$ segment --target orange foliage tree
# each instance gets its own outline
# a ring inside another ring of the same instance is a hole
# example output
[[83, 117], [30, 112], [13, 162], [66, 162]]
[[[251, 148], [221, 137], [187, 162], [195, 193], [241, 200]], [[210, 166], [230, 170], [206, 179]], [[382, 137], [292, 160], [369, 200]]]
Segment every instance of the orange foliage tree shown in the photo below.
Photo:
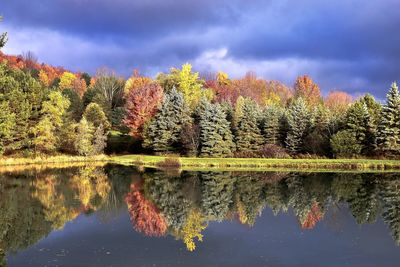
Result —
[[295, 97], [301, 97], [309, 104], [313, 106], [318, 105], [321, 100], [321, 93], [319, 88], [309, 76], [305, 75], [304, 76], [300, 76], [297, 78], [295, 83], [294, 88]]
[[133, 74], [126, 82], [124, 90], [125, 95], [129, 94], [130, 91], [138, 89], [153, 82], [151, 78], [147, 77], [140, 76], [140, 74], [138, 70], [136, 68], [133, 72]]
[[319, 203], [313, 203], [310, 210], [307, 214], [304, 221], [301, 224], [301, 228], [304, 229], [313, 229], [319, 221], [323, 219], [323, 213], [322, 213], [318, 204]]
[[131, 191], [127, 195], [125, 200], [128, 206], [128, 210], [130, 215], [131, 222], [135, 230], [144, 234], [147, 236], [153, 236], [157, 237], [165, 235], [168, 227], [166, 223], [165, 219], [156, 206], [148, 200], [145, 197], [142, 191], [143, 182], [138, 182], [131, 185]]
[[144, 86], [135, 90], [130, 90], [126, 98], [126, 105], [125, 103], [126, 115], [124, 120], [124, 124], [130, 129], [130, 134], [135, 137], [141, 138], [144, 125], [148, 121], [155, 115], [162, 100], [163, 96], [163, 91], [162, 87], [155, 83], [151, 83]]
[[335, 113], [345, 113], [349, 106], [352, 102], [352, 96], [342, 91], [330, 91], [324, 102], [326, 107], [331, 111]]

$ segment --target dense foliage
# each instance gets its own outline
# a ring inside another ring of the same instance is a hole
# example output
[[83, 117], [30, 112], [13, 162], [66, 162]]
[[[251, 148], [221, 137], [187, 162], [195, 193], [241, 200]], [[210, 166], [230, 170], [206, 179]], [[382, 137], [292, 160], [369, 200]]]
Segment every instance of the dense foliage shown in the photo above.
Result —
[[23, 155], [64, 153], [83, 155], [102, 153], [108, 144], [108, 152], [152, 152], [160, 154], [173, 153], [182, 155], [208, 157], [278, 157], [282, 156], [301, 157], [400, 157], [400, 95], [395, 82], [389, 90], [386, 103], [382, 105], [369, 93], [353, 102], [352, 97], [345, 92], [331, 91], [326, 98], [322, 97], [319, 87], [309, 76], [301, 76], [297, 78], [292, 89], [278, 82], [260, 79], [252, 72], [239, 79], [230, 79], [227, 74], [222, 72], [202, 78], [199, 73], [193, 71], [191, 64], [184, 64], [181, 69], [172, 68], [170, 72], [157, 75], [156, 79], [140, 76], [137, 70], [126, 81], [111, 71], [102, 69], [93, 77], [86, 73], [76, 73], [38, 63], [34, 55], [30, 52], [18, 57], [0, 54], [0, 153], [4, 155]]

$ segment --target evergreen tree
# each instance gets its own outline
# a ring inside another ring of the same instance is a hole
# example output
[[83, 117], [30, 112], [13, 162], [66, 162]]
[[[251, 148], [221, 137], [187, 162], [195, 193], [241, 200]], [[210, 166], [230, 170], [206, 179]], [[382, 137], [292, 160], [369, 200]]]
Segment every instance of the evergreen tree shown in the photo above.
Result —
[[378, 149], [382, 151], [387, 151], [397, 153], [400, 151], [400, 97], [398, 88], [396, 83], [393, 83], [391, 87], [387, 96], [386, 104], [383, 106], [381, 118], [379, 121], [377, 136], [376, 140]]
[[9, 143], [9, 141], [12, 136], [13, 130], [15, 127], [15, 114], [11, 113], [11, 110], [10, 110], [8, 101], [1, 101], [0, 104], [0, 157], [3, 153], [5, 148], [4, 147], [7, 142]]
[[246, 98], [242, 106], [240, 111], [238, 111], [241, 115], [236, 118], [238, 118], [236, 135], [235, 135], [237, 150], [240, 151], [255, 151], [259, 150], [264, 141], [258, 124], [259, 120], [259, 113], [258, 106], [253, 100]]
[[375, 136], [376, 128], [374, 124], [373, 119], [370, 114], [367, 106], [365, 102], [361, 101], [356, 101], [348, 110], [346, 116], [346, 124], [349, 131], [355, 135], [358, 142], [362, 146], [362, 150], [365, 153], [369, 152], [373, 150], [375, 145]]
[[226, 120], [226, 116], [219, 105], [215, 105], [208, 103], [205, 108], [203, 114], [201, 114], [200, 127], [200, 155], [204, 157], [216, 157], [231, 156], [234, 149], [233, 137], [230, 128], [230, 123]]
[[70, 118], [76, 122], [78, 122], [81, 118], [83, 111], [83, 103], [81, 98], [77, 92], [71, 89], [63, 89], [62, 94], [70, 101], [70, 105], [67, 111], [68, 114]]
[[274, 105], [271, 105], [266, 108], [263, 114], [263, 132], [265, 139], [265, 143], [270, 144], [279, 145], [280, 143], [280, 129], [282, 112], [280, 108]]
[[143, 137], [144, 141], [142, 146], [152, 149], [157, 152], [167, 152], [177, 150], [180, 146], [180, 136], [183, 125], [191, 121], [189, 109], [185, 102], [182, 94], [175, 89], [172, 90], [164, 96], [164, 100], [159, 111], [156, 115], [145, 127]]
[[230, 208], [233, 203], [233, 194], [234, 190], [235, 178], [230, 175], [230, 173], [224, 173], [208, 172], [206, 173], [201, 173], [201, 179], [202, 195], [201, 200], [202, 212], [207, 218], [222, 221], [226, 216]]
[[288, 131], [285, 143], [288, 149], [293, 153], [302, 152], [304, 148], [304, 137], [308, 134], [311, 124], [311, 117], [307, 106], [304, 100], [299, 96], [290, 107], [288, 113], [287, 117], [288, 127]]
[[392, 235], [397, 244], [400, 244], [400, 208], [399, 210], [400, 202], [400, 180], [397, 176], [392, 178], [386, 179], [382, 182], [381, 195], [383, 202], [383, 210], [382, 217], [385, 223], [388, 225], [392, 232]]

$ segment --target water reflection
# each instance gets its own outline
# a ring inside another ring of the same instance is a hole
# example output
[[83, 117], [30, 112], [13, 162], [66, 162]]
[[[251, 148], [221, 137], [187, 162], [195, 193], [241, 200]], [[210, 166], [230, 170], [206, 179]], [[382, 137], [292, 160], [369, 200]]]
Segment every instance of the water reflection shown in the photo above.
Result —
[[49, 234], [51, 231], [63, 229], [64, 225], [81, 214], [90, 214], [94, 212], [106, 221], [114, 212], [127, 208], [134, 231], [147, 236], [156, 237], [171, 235], [184, 242], [189, 251], [195, 250], [196, 244], [204, 238], [202, 233], [210, 221], [236, 220], [249, 227], [253, 226], [264, 209], [269, 208], [275, 213], [293, 211], [302, 229], [312, 229], [323, 219], [328, 210], [347, 205], [357, 224], [374, 223], [380, 215], [389, 227], [395, 243], [400, 244], [400, 174], [303, 173], [219, 172], [192, 172], [172, 173], [150, 170], [141, 173], [132, 167], [110, 165], [103, 167], [80, 167], [34, 171], [0, 173], [0, 266], [5, 265], [5, 254], [27, 248]]

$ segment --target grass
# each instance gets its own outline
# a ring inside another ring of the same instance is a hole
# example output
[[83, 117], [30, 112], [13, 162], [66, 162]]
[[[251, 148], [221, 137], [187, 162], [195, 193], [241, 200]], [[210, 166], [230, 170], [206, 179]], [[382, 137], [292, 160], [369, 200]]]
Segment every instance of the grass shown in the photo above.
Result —
[[52, 156], [42, 157], [28, 158], [0, 157], [0, 166], [8, 166], [27, 165], [46, 164], [69, 163], [95, 162], [109, 162], [109, 157], [104, 155], [94, 156], [89, 157], [77, 156], [60, 155], [58, 156]]
[[362, 159], [277, 159], [255, 158], [205, 158], [183, 157], [159, 156], [141, 155], [97, 156], [91, 157], [69, 156], [64, 155], [62, 156], [38, 157], [34, 158], [0, 158], [0, 167], [44, 165], [65, 166], [77, 164], [96, 163], [102, 164], [109, 163], [115, 163], [129, 165], [138, 165], [146, 167], [161, 168], [172, 168], [186, 170], [218, 170], [241, 171], [320, 171], [361, 171], [365, 172], [400, 171], [400, 160], [384, 160]]
[[[188, 170], [201, 170], [210, 169], [233, 170], [293, 170], [308, 170], [321, 171], [338, 170], [347, 171], [351, 170], [376, 171], [400, 171], [400, 160], [384, 160], [362, 159], [277, 159], [255, 158], [201, 158], [179, 157], [181, 158], [173, 158], [178, 161], [175, 165], [179, 165], [181, 169]], [[111, 161], [116, 163], [142, 165], [146, 167], [156, 167], [160, 165], [164, 162], [168, 161], [169, 157], [165, 156], [133, 155], [124, 155], [122, 156], [111, 156]]]

